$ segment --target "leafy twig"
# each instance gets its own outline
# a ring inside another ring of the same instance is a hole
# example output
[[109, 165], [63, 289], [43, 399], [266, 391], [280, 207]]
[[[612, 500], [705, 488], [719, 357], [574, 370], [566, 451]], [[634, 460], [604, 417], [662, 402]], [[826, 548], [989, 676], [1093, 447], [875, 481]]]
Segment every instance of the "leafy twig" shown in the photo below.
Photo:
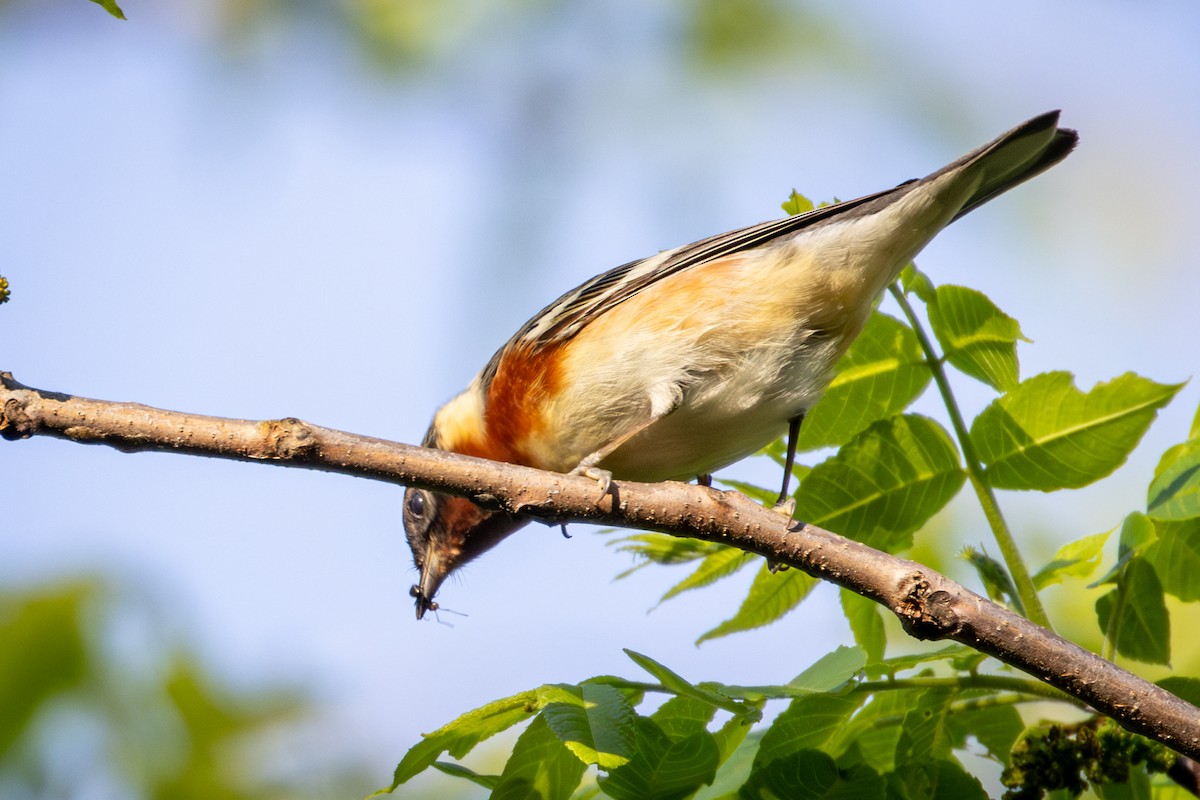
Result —
[[1053, 629], [1028, 570], [1021, 556], [1014, 537], [1006, 522], [974, 448], [969, 432], [952, 390], [941, 358], [902, 289], [893, 283], [888, 289], [903, 310], [923, 349], [953, 426], [966, 466], [968, 475], [1016, 588], [1021, 603], [1030, 620], [1049, 630]]

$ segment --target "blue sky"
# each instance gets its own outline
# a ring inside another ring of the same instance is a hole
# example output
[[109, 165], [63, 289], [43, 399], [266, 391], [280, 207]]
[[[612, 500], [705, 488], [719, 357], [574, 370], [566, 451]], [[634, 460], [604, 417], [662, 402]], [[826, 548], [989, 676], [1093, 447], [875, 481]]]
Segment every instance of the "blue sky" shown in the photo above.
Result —
[[[1028, 117], [1054, 107], [1082, 134], [1079, 150], [1061, 166], [948, 229], [918, 261], [935, 280], [979, 287], [1020, 320], [1032, 343], [1021, 350], [1023, 374], [1071, 368], [1084, 388], [1132, 369], [1165, 383], [1190, 378], [1200, 328], [1200, 229], [1194, 213], [1200, 134], [1200, 13], [1192, 3], [1016, 2], [984, 11], [948, 1], [908, 5], [828, 2], [814, 6], [845, 38], [831, 51], [796, 50], [766, 67], [684, 70], [668, 12], [588, 2], [508, 20], [469, 49], [441, 54], [436, 72], [390, 80], [373, 73], [341, 37], [302, 23], [258, 33], [236, 47], [217, 37], [205, 3], [127, 3], [124, 24], [80, 2], [9, 4], [0, 18], [0, 270], [13, 284], [14, 302], [0, 309], [0, 367], [35, 387], [237, 418], [300, 417], [322, 425], [417, 442], [436, 406], [463, 387], [499, 344], [546, 301], [606, 267], [774, 215], [793, 186], [816, 199], [849, 198], [929, 172]], [[643, 651], [693, 679], [784, 682], [847, 635], [828, 589], [773, 628], [693, 647], [696, 636], [737, 609], [744, 579], [645, 612], [680, 574], [655, 569], [612, 583], [629, 562], [581, 527], [572, 540], [533, 526], [466, 570], [441, 593], [454, 627], [412, 621], [410, 560], [400, 527], [398, 488], [336, 476], [35, 440], [0, 447], [4, 519], [0, 542], [0, 580], [9, 585], [86, 569], [117, 572], [154, 598], [170, 632], [198, 642], [205, 659], [238, 682], [277, 677], [313, 683], [327, 715], [318, 739], [367, 757], [383, 778], [416, 737], [472, 706], [532, 686], [608, 672], [636, 675], [620, 648]], [[1034, 560], [1067, 539], [1109, 528], [1140, 502], [1158, 452], [1184, 436], [1200, 395], [1190, 384], [1157, 423], [1127, 467], [1101, 486], [1069, 495], [1003, 498]], [[985, 538], [977, 513], [963, 503], [946, 517], [970, 542]], [[747, 463], [725, 474], [775, 484], [774, 469]], [[990, 395], [961, 380], [967, 404], [978, 410]]]

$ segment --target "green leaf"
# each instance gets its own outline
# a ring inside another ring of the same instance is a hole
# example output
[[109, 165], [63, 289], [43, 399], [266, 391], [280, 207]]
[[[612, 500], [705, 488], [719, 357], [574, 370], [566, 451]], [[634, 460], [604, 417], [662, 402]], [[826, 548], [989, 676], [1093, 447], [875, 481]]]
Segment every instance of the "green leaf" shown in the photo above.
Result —
[[1148, 492], [1147, 515], [1157, 519], [1175, 521], [1200, 518], [1200, 441], [1191, 441], [1172, 448], [1164, 455]]
[[737, 548], [724, 546], [706, 556], [692, 573], [667, 591], [659, 600], [659, 604], [684, 592], [706, 586], [737, 572], [750, 561], [752, 555]]
[[[1099, 800], [1150, 800], [1155, 797], [1161, 800], [1169, 795], [1154, 791], [1144, 765], [1132, 765], [1129, 774], [1129, 780], [1122, 783], [1093, 783], [1092, 788]], [[1189, 793], [1183, 793], [1182, 797], [1195, 797]]]
[[1155, 477], [1159, 476], [1181, 458], [1187, 456], [1192, 445], [1200, 441], [1200, 407], [1198, 407], [1186, 440], [1166, 450], [1163, 454], [1155, 471]]
[[974, 672], [978, 670], [980, 666], [988, 657], [986, 654], [968, 648], [962, 655], [951, 660], [951, 665], [954, 670], [962, 672]]
[[635, 737], [634, 722], [637, 715], [620, 690], [608, 685], [598, 684], [586, 684], [579, 686], [559, 684], [539, 688], [539, 702], [543, 706], [542, 717], [554, 733], [579, 760], [586, 764], [597, 764], [601, 769], [608, 770], [627, 763], [632, 754]]
[[1016, 707], [1009, 705], [994, 705], [954, 710], [947, 719], [946, 723], [956, 749], [965, 747], [968, 737], [973, 738], [986, 748], [991, 757], [1002, 765], [1008, 765], [1012, 748], [1026, 727]]
[[608, 544], [615, 547], [621, 552], [627, 552], [655, 563], [666, 565], [690, 562], [703, 558], [710, 554], [726, 548], [726, 546], [694, 539], [658, 533], [639, 533], [613, 540]]
[[579, 785], [586, 768], [584, 763], [575, 756], [553, 731], [544, 714], [534, 720], [519, 737], [491, 796], [491, 800], [568, 800]]
[[996, 602], [1009, 604], [1023, 614], [1023, 606], [1011, 578], [1003, 564], [983, 552], [967, 545], [960, 556], [974, 567], [990, 600]]
[[980, 458], [987, 466], [987, 478], [995, 488], [1051, 490], [1081, 487], [1111, 473], [1125, 461], [1161, 408], [1171, 400], [1183, 384], [1162, 385], [1130, 373], [1096, 386], [1086, 395], [1076, 388], [1069, 372], [1049, 372], [1030, 378], [994, 401], [977, 416], [969, 433]]
[[786, 798], [790, 800], [807, 800], [824, 797], [834, 786], [840, 777], [836, 764], [831, 756], [818, 750], [801, 750], [786, 757], [772, 761], [762, 771], [764, 784], [773, 797]]
[[905, 713], [896, 752], [896, 767], [909, 763], [926, 764], [949, 758], [953, 745], [953, 737], [948, 724], [951, 703], [958, 695], [958, 689], [934, 688], [925, 691], [914, 706]]
[[[714, 479], [722, 485], [740, 492], [748, 498], [766, 506], [770, 506], [774, 504], [778, 496], [778, 491], [774, 489], [769, 489], [741, 481], [722, 478]], [[782, 467], [784, 460], [785, 445], [783, 439], [779, 439], [768, 446], [761, 452], [774, 460]], [[802, 465], [796, 464], [794, 474], [800, 479], [808, 469]]]
[[478, 743], [528, 718], [538, 711], [538, 691], [531, 690], [496, 701], [464, 714], [436, 731], [424, 735], [424, 740], [410, 749], [396, 768], [390, 792], [430, 766], [445, 752], [457, 759], [463, 757]]
[[1016, 346], [1017, 340], [1026, 340], [1017, 321], [1004, 313], [983, 293], [962, 286], [944, 285], [937, 288], [933, 302], [928, 304], [928, 314], [931, 327], [943, 349], [947, 361], [961, 371], [1001, 391], [1007, 391], [1015, 387], [1019, 382]]
[[835, 376], [822, 398], [806, 416], [800, 430], [797, 449], [804, 451], [845, 443], [872, 423], [903, 411], [922, 393], [931, 380], [932, 374], [916, 336], [908, 326], [888, 315], [876, 312], [835, 368]]
[[126, 20], [124, 13], [114, 0], [93, 0], [91, 1], [99, 5], [114, 17], [122, 20]]
[[1157, 542], [1158, 530], [1153, 520], [1138, 512], [1130, 512], [1123, 520], [1118, 541], [1118, 558], [1116, 562], [1103, 577], [1089, 585], [1088, 588], [1094, 588], [1101, 585], [1118, 583], [1127, 565], [1136, 558], [1142, 558], [1147, 555], [1151, 547]]
[[952, 661], [974, 653], [972, 649], [963, 645], [955, 644], [950, 644], [934, 650], [911, 653], [887, 658], [881, 664], [889, 673], [893, 674], [933, 662], [942, 661]]
[[1096, 610], [1101, 630], [1123, 656], [1139, 661], [1154, 664], [1168, 664], [1170, 657], [1170, 641], [1169, 618], [1165, 605], [1162, 586], [1153, 567], [1144, 560], [1139, 558], [1131, 560], [1122, 572], [1117, 588], [1100, 597], [1096, 602]]
[[1124, 561], [1133, 556], [1142, 556], [1157, 539], [1157, 528], [1149, 518], [1137, 512], [1129, 513], [1123, 522], [1118, 541], [1118, 556], [1120, 560]]
[[911, 263], [904, 267], [900, 274], [900, 283], [904, 292], [915, 295], [923, 302], [928, 304], [934, 301], [936, 294], [936, 288], [932, 281], [926, 275], [916, 268], [915, 264]]
[[831, 756], [818, 750], [803, 750], [785, 758], [775, 760], [761, 771], [759, 781], [765, 791], [760, 790], [760, 796], [790, 800], [820, 800], [824, 798], [838, 798], [842, 800], [882, 800], [886, 796], [884, 779], [868, 767], [861, 765], [841, 771]]
[[[693, 800], [736, 800], [740, 790], [750, 774], [761, 736], [761, 731], [755, 735], [752, 723], [748, 719], [732, 716], [713, 735], [719, 754], [716, 776], [710, 785], [703, 788], [694, 796]], [[672, 736], [673, 741], [680, 737]]]
[[[761, 739], [761, 734], [743, 735], [740, 745], [721, 764], [711, 785], [701, 788], [692, 800], [738, 800], [742, 795], [742, 788], [749, 778]], [[748, 730], [750, 726], [741, 726], [744, 730]], [[716, 736], [720, 744], [720, 732]], [[727, 725], [734, 722], [732, 718]]]
[[884, 657], [886, 645], [886, 632], [879, 604], [843, 587], [840, 591], [841, 605], [850, 627], [856, 643], [865, 653], [867, 670], [871, 673], [871, 665], [878, 664]]
[[866, 662], [865, 652], [860, 647], [849, 647], [842, 645], [823, 656], [791, 681], [788, 686], [797, 690], [821, 693], [832, 691], [854, 678], [863, 668]]
[[895, 758], [901, 731], [900, 722], [908, 711], [915, 706], [925, 690], [908, 689], [883, 692], [874, 694], [860, 711], [832, 732], [832, 737], [823, 749], [836, 755], [854, 751], [862, 761], [881, 773], [891, 771], [895, 765]]
[[813, 210], [815, 207], [814, 203], [807, 197], [793, 189], [788, 199], [781, 204], [781, 208], [790, 216], [794, 216], [806, 213]]
[[[722, 764], [741, 748], [743, 743], [752, 729], [753, 723], [750, 718], [734, 715], [724, 723], [714, 735], [714, 740], [717, 744]], [[754, 704], [761, 714], [761, 710], [765, 703], [765, 699]]]
[[755, 578], [748, 594], [736, 614], [703, 634], [696, 640], [696, 644], [738, 632], [761, 627], [776, 621], [799, 604], [817, 584], [817, 580], [798, 570], [791, 569], [773, 573], [765, 563]]
[[1200, 601], [1200, 582], [1195, 577], [1200, 574], [1200, 517], [1180, 522], [1156, 522], [1154, 526], [1156, 534], [1155, 541], [1145, 550], [1145, 558], [1154, 568], [1162, 584], [1163, 590], [1185, 602]]
[[435, 761], [431, 766], [447, 775], [464, 779], [472, 782], [486, 789], [491, 790], [495, 789], [500, 780], [500, 775], [486, 775], [480, 774], [460, 764], [452, 762]]
[[828, 694], [813, 694], [796, 698], [775, 720], [763, 735], [755, 763], [757, 767], [765, 767], [776, 760], [786, 758], [800, 751], [810, 749], [824, 749], [839, 733], [866, 698], [861, 694], [842, 695]]
[[635, 757], [628, 763], [610, 772], [608, 777], [600, 780], [602, 791], [615, 800], [681, 800], [703, 785], [711, 783], [715, 775], [720, 753], [711, 733], [703, 731], [673, 742], [651, 719], [638, 718]]
[[966, 480], [956, 447], [945, 430], [936, 422], [920, 415], [905, 415], [877, 422], [843, 446], [835, 456], [816, 466], [803, 481], [798, 495], [797, 517], [892, 553], [910, 547], [913, 533], [949, 501]]
[[948, 758], [932, 762], [906, 764], [897, 770], [895, 775], [903, 784], [905, 789], [904, 796], [911, 798], [928, 798], [928, 800], [987, 800], [987, 795], [978, 779], [966, 772], [958, 762]]
[[650, 717], [673, 741], [686, 737], [702, 730], [707, 730], [708, 725], [714, 717], [717, 707], [711, 703], [688, 695], [675, 695], [662, 704]]
[[1055, 555], [1033, 578], [1035, 586], [1039, 591], [1050, 585], [1062, 582], [1065, 577], [1086, 578], [1091, 576], [1099, 565], [1102, 555], [1102, 549], [1112, 531], [1108, 531], [1090, 535], [1066, 544], [1059, 548]]
[[647, 656], [626, 648], [623, 651], [640, 667], [659, 680], [665, 688], [678, 695], [691, 697], [742, 716], [752, 716], [755, 720], [759, 717], [751, 706], [722, 693], [693, 684], [665, 666]]
[[586, 679], [580, 682], [579, 686], [588, 685], [604, 685], [613, 687], [622, 693], [628, 706], [635, 707], [643, 702], [646, 692], [644, 685], [633, 683], [624, 678], [608, 675], [598, 675]]
[[1130, 512], [1123, 521], [1118, 541], [1118, 560], [1103, 577], [1089, 585], [1088, 588], [1094, 588], [1101, 585], [1118, 583], [1127, 565], [1135, 558], [1142, 558], [1157, 538], [1157, 530], [1152, 520], [1137, 512]]
[[1193, 705], [1200, 706], [1200, 678], [1177, 676], [1171, 676], [1156, 681], [1157, 685], [1186, 701]]

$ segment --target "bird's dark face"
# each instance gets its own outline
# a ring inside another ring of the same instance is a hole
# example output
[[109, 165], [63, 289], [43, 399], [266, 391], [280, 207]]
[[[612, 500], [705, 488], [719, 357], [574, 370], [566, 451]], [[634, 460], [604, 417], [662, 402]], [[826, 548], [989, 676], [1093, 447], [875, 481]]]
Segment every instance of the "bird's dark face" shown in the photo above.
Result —
[[528, 519], [501, 512], [488, 512], [466, 499], [444, 495], [422, 489], [408, 488], [404, 497], [403, 517], [406, 533], [419, 575], [418, 581], [409, 592], [415, 598], [417, 619], [421, 619], [426, 611], [438, 609], [434, 597], [444, 580], [459, 567], [481, 554], [524, 525]]

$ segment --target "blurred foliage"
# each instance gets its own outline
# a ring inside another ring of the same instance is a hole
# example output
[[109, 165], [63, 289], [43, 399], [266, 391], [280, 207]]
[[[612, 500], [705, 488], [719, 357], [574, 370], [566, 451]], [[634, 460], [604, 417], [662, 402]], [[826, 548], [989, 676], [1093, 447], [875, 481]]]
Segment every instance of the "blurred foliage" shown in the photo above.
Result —
[[[441, 58], [476, 53], [491, 42], [498, 31], [537, 28], [543, 34], [589, 20], [579, 6], [555, 0], [497, 0], [473, 4], [458, 0], [346, 0], [340, 3], [281, 3], [276, 0], [223, 0], [228, 20], [241, 25], [313, 13], [349, 31], [377, 66], [394, 69], [424, 67]], [[655, 21], [668, 36], [662, 38], [663, 47], [674, 40], [685, 60], [693, 66], [723, 70], [758, 65], [776, 68], [790, 55], [818, 52], [828, 55], [848, 47], [835, 22], [819, 15], [808, 6], [784, 0], [677, 0], [659, 5], [651, 11], [628, 8]], [[610, 13], [620, 14], [619, 3]]]
[[[615, 4], [573, 4], [555, 0], [491, 0], [487, 3], [458, 0], [343, 0], [331, 3], [318, 0], [211, 0], [180, 9], [191, 18], [208, 18], [222, 38], [240, 50], [253, 44], [260, 35], [290, 28], [294, 33], [313, 27], [340, 33], [374, 68], [393, 74], [441, 66], [459, 56], [474, 56], [506, 35], [510, 40], [522, 30], [538, 30], [539, 36], [553, 38], [553, 32], [592, 25], [597, 14], [619, 22], [633, 15], [665, 34], [657, 41], [660, 48], [674, 48], [680, 63], [715, 74], [759, 67], [775, 70], [797, 56], [827, 58], [837, 56], [839, 62], [851, 66], [861, 60], [842, 19], [808, 5], [784, 0], [674, 0], [651, 7]], [[114, 0], [92, 0], [117, 18], [125, 19], [124, 13]], [[139, 10], [135, 4], [129, 10], [138, 18]], [[0, 0], [0, 12], [11, 5]]]
[[458, 0], [347, 0], [338, 3], [268, 0], [219, 0], [215, 4], [215, 19], [221, 36], [241, 48], [248, 46], [257, 35], [271, 29], [312, 24], [342, 34], [366, 56], [368, 62], [387, 72], [411, 70], [428, 66], [439, 56], [461, 43], [460, 36], [478, 14], [477, 9]]
[[684, 41], [694, 63], [701, 68], [712, 69], [744, 68], [758, 65], [778, 67], [782, 59], [797, 53], [839, 53], [842, 57], [853, 52], [837, 18], [821, 16], [813, 7], [782, 0], [694, 0], [677, 5], [685, 20]]
[[134, 655], [119, 653], [107, 634], [148, 611], [116, 603], [116, 589], [97, 579], [81, 580], [0, 593], [0, 783], [0, 796], [17, 800], [24, 798], [96, 796], [169, 800], [362, 796], [368, 783], [361, 768], [335, 766], [335, 777], [316, 775], [318, 764], [280, 778], [272, 774], [271, 759], [263, 757], [272, 743], [296, 734], [312, 708], [294, 688], [264, 687], [250, 694], [230, 689], [178, 645], [156, 644]]
[[0, 597], [0, 707], [4, 712], [0, 717], [0, 766], [40, 708], [56, 694], [79, 684], [84, 677], [86, 656], [80, 625], [80, 607], [91, 592], [87, 586], [65, 586], [48, 594], [19, 597]]
[[126, 18], [122, 10], [114, 0], [93, 0], [91, 1], [99, 5], [107, 11], [111, 15], [119, 19], [124, 20]]

